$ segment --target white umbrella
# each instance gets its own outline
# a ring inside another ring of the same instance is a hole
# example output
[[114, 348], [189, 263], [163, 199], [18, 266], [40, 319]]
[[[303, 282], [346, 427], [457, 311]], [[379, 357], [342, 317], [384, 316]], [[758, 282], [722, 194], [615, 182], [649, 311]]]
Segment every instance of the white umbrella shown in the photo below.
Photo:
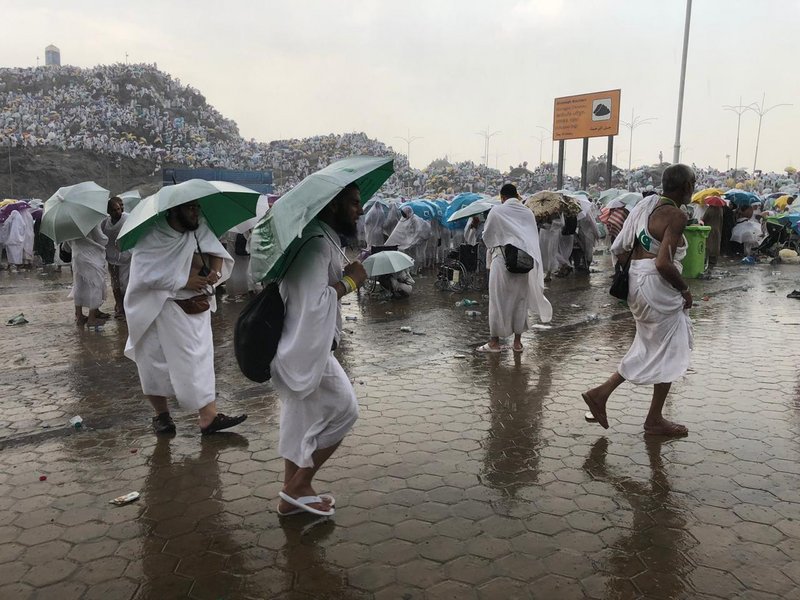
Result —
[[629, 210], [644, 198], [641, 193], [633, 192], [628, 192], [618, 196], [609, 202], [607, 206], [609, 209], [626, 207]]
[[142, 199], [139, 190], [130, 190], [125, 192], [118, 195], [117, 197], [123, 201], [124, 212], [130, 213], [139, 203]]
[[244, 234], [253, 228], [261, 217], [263, 217], [269, 210], [269, 195], [261, 195], [257, 201], [255, 217], [251, 218], [232, 228], [230, 231], [241, 234]]
[[448, 222], [458, 221], [457, 220], [487, 212], [493, 208], [493, 207], [498, 205], [498, 201], [478, 200], [471, 204], [454, 212], [448, 219]]
[[383, 251], [372, 255], [365, 259], [363, 265], [369, 277], [377, 277], [381, 275], [396, 273], [414, 266], [414, 261], [411, 257], [404, 253], [399, 251]]
[[90, 181], [86, 181], [72, 186], [62, 187], [50, 198], [46, 201], [41, 222], [41, 232], [56, 243], [85, 238], [91, 230], [107, 216], [107, 207], [109, 196], [109, 191]]

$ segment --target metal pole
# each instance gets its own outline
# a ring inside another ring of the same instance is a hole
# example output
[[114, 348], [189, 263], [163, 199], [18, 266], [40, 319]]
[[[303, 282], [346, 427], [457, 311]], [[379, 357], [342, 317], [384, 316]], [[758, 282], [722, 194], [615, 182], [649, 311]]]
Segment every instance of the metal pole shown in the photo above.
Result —
[[9, 137], [8, 160], [8, 164], [10, 184], [10, 195], [13, 196], [13, 180], [12, 161], [11, 157], [12, 141], [10, 135]]
[[564, 159], [565, 160], [565, 140], [558, 140], [558, 161], [557, 174], [556, 185], [557, 189], [562, 189], [563, 185]]
[[635, 127], [634, 111], [632, 108], [632, 117], [630, 130], [629, 147], [629, 161], [628, 170], [631, 171], [632, 161], [632, 146], [633, 134]]
[[686, 11], [684, 37], [682, 60], [678, 104], [675, 142], [673, 156], [673, 163], [679, 162], [680, 152], [680, 143], [685, 81], [690, 27], [692, 0], [687, 0], [686, 5]]
[[[737, 124], [737, 128], [736, 145], [735, 156], [734, 177], [738, 169], [738, 155], [739, 151], [740, 129], [740, 125], [742, 112], [741, 111], [738, 113]], [[740, 103], [739, 107], [741, 110], [741, 104], [742, 100], [740, 95]]]
[[613, 148], [614, 136], [608, 136], [607, 161], [607, 166], [606, 170], [607, 176], [607, 188], [605, 189], [610, 189], [612, 186], [612, 164]]
[[588, 182], [588, 151], [589, 139], [584, 137], [583, 142], [582, 155], [581, 178], [581, 189], [586, 189]]
[[777, 104], [764, 110], [765, 96], [765, 91], [762, 96], [762, 101], [761, 105], [750, 106], [749, 109], [755, 111], [759, 116], [759, 122], [757, 136], [754, 158], [753, 174], [755, 173], [759, 146], [761, 129], [763, 116], [775, 108], [783, 106], [793, 106], [790, 104]]

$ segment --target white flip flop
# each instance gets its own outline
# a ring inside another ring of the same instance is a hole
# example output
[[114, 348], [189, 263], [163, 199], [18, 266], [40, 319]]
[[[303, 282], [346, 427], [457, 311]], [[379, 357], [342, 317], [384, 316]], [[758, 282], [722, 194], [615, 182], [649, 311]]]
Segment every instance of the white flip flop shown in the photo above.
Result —
[[[306, 512], [320, 516], [330, 516], [336, 513], [333, 507], [328, 511], [319, 510], [310, 506], [310, 504], [318, 503], [322, 503], [322, 498], [319, 496], [306, 496], [298, 498], [294, 498], [281, 491], [279, 493], [279, 497], [288, 503]], [[284, 515], [288, 515], [290, 513], [283, 513]]]
[[481, 353], [498, 353], [502, 352], [502, 347], [498, 348], [493, 348], [487, 343], [486, 343], [476, 349], [475, 351]]
[[[278, 505], [276, 509], [278, 516], [282, 517], [295, 515], [307, 512], [304, 508], [298, 508], [291, 510], [287, 512], [281, 512]], [[319, 496], [322, 501], [327, 499], [330, 506], [334, 508], [336, 501], [334, 496], [330, 494], [320, 494]]]

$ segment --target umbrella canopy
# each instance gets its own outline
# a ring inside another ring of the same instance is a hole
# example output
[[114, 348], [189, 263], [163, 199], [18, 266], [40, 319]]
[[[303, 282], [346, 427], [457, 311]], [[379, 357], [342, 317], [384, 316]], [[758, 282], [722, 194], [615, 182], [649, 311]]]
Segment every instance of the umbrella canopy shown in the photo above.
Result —
[[411, 257], [404, 253], [399, 251], [383, 251], [372, 255], [365, 259], [363, 263], [365, 269], [369, 277], [377, 277], [383, 275], [396, 273], [414, 266], [414, 261]]
[[57, 243], [85, 238], [87, 234], [107, 216], [107, 205], [109, 197], [109, 192], [92, 181], [87, 181], [72, 186], [62, 187], [50, 198], [46, 201], [42, 217], [40, 232]]
[[489, 202], [485, 200], [479, 200], [468, 205], [463, 208], [456, 211], [448, 218], [448, 221], [457, 221], [457, 220], [470, 217], [490, 211], [493, 207], [499, 204], [496, 202]]
[[220, 236], [242, 222], [255, 216], [259, 193], [249, 188], [228, 182], [193, 179], [175, 185], [163, 187], [157, 193], [142, 200], [133, 211], [123, 226], [118, 237], [118, 243], [121, 250], [127, 250], [133, 247], [142, 236], [168, 209], [196, 200], [208, 226], [216, 236]]
[[712, 196], [719, 197], [723, 195], [722, 190], [715, 188], [706, 188], [708, 189], [701, 190], [693, 194], [691, 202], [698, 204], [704, 204], [705, 199]]
[[270, 208], [269, 199], [269, 195], [260, 195], [256, 205], [256, 216], [243, 222], [231, 229], [232, 232], [243, 234], [252, 229], [257, 224], [258, 220], [266, 214]]
[[279, 273], [283, 264], [283, 259], [293, 242], [301, 236], [304, 229], [339, 192], [350, 183], [356, 183], [360, 190], [362, 203], [366, 202], [394, 172], [392, 157], [382, 157], [355, 156], [338, 161], [307, 177], [277, 201], [269, 212], [255, 226], [251, 240], [251, 272], [257, 280], [273, 277]]
[[457, 211], [472, 203], [484, 198], [483, 196], [477, 193], [468, 192], [459, 194], [453, 198], [445, 212], [445, 222], [448, 229], [457, 229], [464, 226], [456, 221], [451, 221], [450, 217]]
[[609, 188], [601, 193], [598, 198], [599, 203], [602, 205], [606, 205], [612, 200], [621, 195], [625, 193], [625, 191], [617, 188]]
[[131, 213], [136, 206], [140, 203], [142, 199], [139, 190], [131, 190], [122, 193], [117, 196], [123, 201], [123, 205], [125, 212]]
[[730, 190], [726, 192], [723, 197], [735, 205], [741, 207], [745, 207], [762, 201], [759, 196], [753, 193], [742, 190]]
[[563, 197], [560, 193], [548, 191], [539, 191], [534, 194], [525, 202], [525, 206], [532, 210], [537, 220], [544, 219], [561, 212]]
[[705, 206], [712, 207], [723, 207], [727, 204], [724, 199], [718, 196], [709, 196], [704, 198], [704, 202]]
[[644, 198], [641, 193], [635, 192], [626, 192], [613, 200], [607, 205], [609, 209], [625, 207], [630, 210], [640, 201]]
[[0, 207], [0, 223], [4, 223], [13, 212], [28, 209], [31, 207], [24, 201], [15, 201], [17, 202], [10, 203]]

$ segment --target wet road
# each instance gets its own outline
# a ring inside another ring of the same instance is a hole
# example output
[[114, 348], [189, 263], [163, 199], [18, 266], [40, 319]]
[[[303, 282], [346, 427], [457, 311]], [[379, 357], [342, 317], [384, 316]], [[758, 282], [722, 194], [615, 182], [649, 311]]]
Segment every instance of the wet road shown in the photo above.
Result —
[[[238, 373], [232, 354], [231, 327], [242, 304], [225, 302], [214, 319], [219, 400], [222, 410], [251, 414], [237, 434], [200, 438], [192, 415], [176, 408], [177, 438], [156, 440], [149, 429], [150, 412], [140, 393], [134, 365], [123, 357], [125, 324], [111, 323], [101, 332], [77, 331], [72, 322], [68, 275], [0, 274], [0, 315], [6, 320], [22, 310], [31, 324], [3, 329], [0, 432], [0, 598], [362, 598], [414, 600], [448, 598], [800, 598], [800, 380], [796, 337], [800, 331], [800, 303], [784, 296], [799, 285], [800, 269], [731, 265], [730, 276], [695, 283], [695, 349], [691, 372], [674, 386], [665, 415], [689, 426], [688, 439], [646, 441], [640, 432], [651, 390], [624, 384], [609, 404], [610, 430], [584, 422], [580, 392], [609, 375], [633, 337], [633, 324], [624, 308], [606, 293], [609, 271], [554, 281], [548, 293], [557, 314], [551, 329], [528, 332], [523, 357], [474, 355], [471, 350], [485, 340], [487, 305], [480, 292], [462, 295], [479, 301], [480, 317], [468, 317], [452, 304], [463, 296], [433, 291], [433, 276], [421, 278], [413, 299], [402, 302], [349, 298], [347, 334], [338, 356], [354, 380], [362, 411], [357, 427], [319, 477], [318, 490], [336, 494], [338, 511], [332, 521], [299, 516], [279, 522], [274, 512], [283, 464], [277, 457], [277, 399], [270, 386], [253, 384]], [[135, 504], [114, 508], [107, 500], [134, 489], [143, 495]], [[72, 415], [82, 415], [87, 428], [77, 433], [65, 426]], [[399, 332], [403, 325], [422, 335]]]

